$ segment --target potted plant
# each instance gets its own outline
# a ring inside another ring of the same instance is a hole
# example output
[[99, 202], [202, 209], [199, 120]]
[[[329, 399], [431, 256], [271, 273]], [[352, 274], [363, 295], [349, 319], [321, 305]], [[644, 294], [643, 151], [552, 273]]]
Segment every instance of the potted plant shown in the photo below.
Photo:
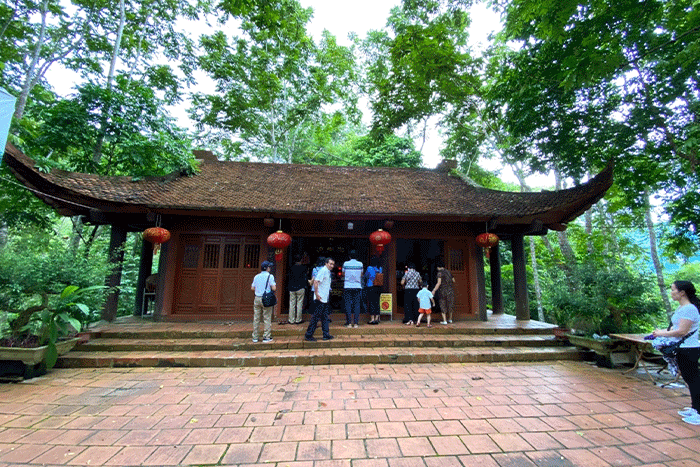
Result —
[[572, 316], [571, 315], [571, 311], [567, 308], [558, 308], [554, 310], [553, 315], [554, 320], [558, 327], [552, 329], [556, 339], [561, 340], [568, 340], [568, 335], [571, 331], [570, 324]]
[[89, 316], [89, 307], [85, 304], [76, 301], [79, 295], [105, 287], [97, 286], [84, 288], [68, 285], [53, 301], [47, 292], [41, 293], [41, 303], [8, 313], [3, 336], [0, 340], [0, 361], [9, 362], [5, 366], [7, 374], [20, 374], [26, 378], [42, 374], [54, 366], [59, 356], [71, 350], [78, 340], [74, 335], [82, 329], [81, 318]]

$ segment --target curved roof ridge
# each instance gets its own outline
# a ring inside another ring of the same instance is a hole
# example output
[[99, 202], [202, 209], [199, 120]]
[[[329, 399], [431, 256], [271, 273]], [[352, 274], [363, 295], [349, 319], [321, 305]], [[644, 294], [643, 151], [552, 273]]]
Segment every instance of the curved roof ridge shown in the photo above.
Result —
[[492, 219], [521, 224], [536, 221], [548, 225], [563, 226], [580, 215], [603, 196], [612, 183], [612, 164], [587, 182], [564, 190], [535, 192], [507, 192], [475, 186], [462, 179], [443, 171], [421, 168], [326, 166], [256, 162], [204, 162], [198, 174], [191, 176], [169, 176], [134, 179], [130, 177], [111, 177], [53, 170], [49, 173], [38, 172], [33, 160], [8, 143], [5, 149], [5, 157], [9, 167], [22, 183], [46, 195], [40, 198], [55, 208], [84, 213], [86, 207], [104, 212], [208, 212], [213, 215], [232, 216], [236, 214], [294, 216], [320, 215], [407, 218], [440, 218], [444, 220], [481, 221]]

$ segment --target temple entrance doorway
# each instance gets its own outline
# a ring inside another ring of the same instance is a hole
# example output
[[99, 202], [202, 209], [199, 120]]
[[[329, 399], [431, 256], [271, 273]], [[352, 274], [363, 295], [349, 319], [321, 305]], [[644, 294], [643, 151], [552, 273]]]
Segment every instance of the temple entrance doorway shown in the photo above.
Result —
[[[412, 262], [422, 277], [428, 275], [428, 286], [431, 292], [437, 281], [437, 268], [438, 260], [442, 258], [446, 267], [452, 274], [455, 280], [454, 285], [455, 300], [454, 315], [461, 317], [473, 317], [477, 311], [473, 306], [474, 300], [472, 286], [477, 279], [470, 274], [468, 266], [470, 251], [469, 242], [460, 240], [408, 239], [398, 239], [396, 247], [396, 281], [397, 301], [399, 312], [403, 314], [404, 300], [404, 289], [400, 284], [402, 278], [408, 264]], [[433, 310], [434, 313], [440, 313], [438, 289], [436, 296], [436, 306]]]
[[[308, 268], [309, 278], [312, 271], [321, 257], [325, 258], [330, 257], [335, 260], [335, 267], [332, 273], [332, 279], [330, 300], [333, 312], [344, 311], [343, 302], [343, 289], [342, 266], [345, 261], [349, 260], [349, 252], [354, 249], [357, 253], [357, 260], [362, 262], [366, 269], [369, 262], [372, 251], [368, 238], [338, 237], [294, 237], [290, 246], [288, 258], [287, 271], [293, 266], [296, 255], [308, 255]], [[282, 313], [288, 313], [289, 301], [289, 290], [287, 285], [288, 281], [285, 280], [285, 289], [283, 303], [281, 307]], [[313, 298], [310, 285], [306, 290], [304, 309], [307, 310]]]
[[435, 283], [437, 271], [436, 266], [437, 260], [442, 254], [444, 246], [444, 242], [440, 240], [428, 239], [396, 239], [396, 275], [397, 305], [403, 314], [404, 300], [404, 289], [400, 283], [408, 265], [412, 263], [421, 277], [428, 276], [428, 283], [431, 290]]

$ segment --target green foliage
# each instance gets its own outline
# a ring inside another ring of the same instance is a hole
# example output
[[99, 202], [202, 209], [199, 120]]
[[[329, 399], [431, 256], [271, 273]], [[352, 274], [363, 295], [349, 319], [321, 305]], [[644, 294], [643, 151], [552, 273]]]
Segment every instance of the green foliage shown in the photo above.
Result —
[[468, 2], [416, 1], [406, 1], [401, 8], [394, 8], [388, 22], [389, 31], [372, 31], [362, 45], [367, 63], [367, 88], [373, 112], [373, 134], [387, 134], [406, 125], [437, 115], [449, 115], [453, 121], [463, 121], [459, 116], [465, 107], [470, 108], [469, 98], [476, 94], [479, 87], [477, 73], [479, 62], [471, 57], [466, 47], [468, 15], [462, 8]]
[[[303, 161], [309, 153], [310, 144], [320, 131], [331, 132], [348, 121], [357, 121], [359, 117], [356, 107], [356, 67], [352, 49], [338, 45], [334, 37], [326, 32], [318, 46], [307, 34], [306, 27], [313, 11], [301, 7], [297, 0], [279, 0], [272, 2], [257, 2], [246, 7], [227, 5], [242, 14], [240, 34], [229, 36], [222, 31], [202, 36], [200, 41], [203, 51], [198, 64], [216, 83], [215, 92], [194, 94], [191, 115], [205, 134], [202, 139], [210, 143], [219, 140], [226, 158], [246, 158], [289, 163]], [[332, 104], [339, 110], [327, 109]]]
[[[128, 316], [133, 314], [137, 288], [136, 288], [140, 263], [140, 253], [142, 237], [140, 233], [130, 233], [127, 237], [127, 241], [124, 248], [125, 250], [124, 261], [122, 266], [122, 270], [117, 316]], [[157, 255], [154, 259], [157, 267], [157, 260], [161, 257]]]
[[[122, 77], [117, 80], [117, 87], [105, 88], [89, 83], [79, 87], [77, 94], [70, 99], [59, 101], [44, 111], [44, 124], [36, 141], [34, 152], [48, 157], [37, 162], [41, 165], [69, 170], [107, 175], [131, 175], [136, 177], [163, 175], [176, 171], [193, 172], [196, 168], [189, 141], [186, 136], [163, 111], [163, 102], [158, 99], [152, 89]], [[98, 158], [95, 153], [98, 148], [101, 153]]]
[[675, 272], [672, 278], [668, 283], [669, 284], [676, 280], [683, 280], [692, 282], [696, 287], [696, 289], [700, 289], [700, 263], [686, 263], [676, 272]]
[[[416, 168], [421, 165], [422, 157], [420, 153], [415, 149], [413, 140], [407, 137], [400, 137], [392, 135], [376, 138], [369, 135], [357, 138], [353, 141], [351, 147], [339, 155], [339, 162], [344, 165], [374, 167], [380, 166], [387, 167], [397, 167]], [[335, 165], [331, 160], [329, 165]]]
[[588, 334], [633, 333], [647, 332], [663, 322], [664, 316], [660, 302], [650, 291], [654, 289], [653, 282], [644, 274], [631, 272], [621, 265], [612, 264], [606, 268], [592, 261], [585, 261], [577, 265], [570, 265], [569, 275], [561, 273], [552, 277], [552, 283], [546, 290], [551, 308], [550, 312], [552, 316], [560, 315], [569, 316], [573, 327]]
[[[616, 161], [615, 179], [627, 207], [643, 206], [648, 192], [666, 192], [668, 212], [679, 233], [685, 230], [697, 232], [698, 140], [700, 130], [697, 71], [700, 67], [700, 54], [692, 53], [700, 48], [700, 15], [694, 0], [625, 0], [611, 3], [586, 1], [564, 3], [529, 0], [508, 0], [495, 4], [504, 14], [505, 28], [489, 55], [487, 102], [489, 125], [507, 136], [508, 145], [501, 147], [507, 155], [541, 172], [555, 168], [578, 181], [589, 171], [594, 171], [611, 159]], [[699, 246], [694, 236], [695, 248]]]
[[0, 220], [10, 227], [26, 225], [33, 225], [39, 228], [48, 228], [55, 217], [49, 207], [38, 198], [22, 186], [10, 172], [7, 165], [3, 164], [0, 168]]
[[96, 309], [85, 303], [75, 301], [79, 299], [90, 301], [90, 295], [96, 292], [100, 292], [99, 297], [104, 293], [106, 286], [98, 285], [83, 288], [73, 285], [69, 285], [61, 293], [57, 302], [53, 307], [53, 312], [61, 317], [64, 321], [69, 322], [76, 331], [83, 329], [87, 329], [91, 323], [96, 321]]
[[45, 358], [47, 368], [51, 369], [56, 363], [58, 356], [56, 343], [60, 337], [64, 337], [80, 331], [88, 322], [90, 314], [90, 307], [84, 303], [76, 302], [78, 297], [92, 291], [102, 291], [105, 286], [91, 286], [83, 289], [77, 286], [68, 285], [60, 294], [54, 304], [40, 311], [38, 318], [40, 322], [39, 331], [39, 345], [48, 345]]
[[[58, 306], [55, 298], [70, 285], [83, 289], [103, 283], [107, 268], [105, 255], [96, 255], [92, 258], [87, 258], [80, 252], [71, 251], [64, 239], [57, 237], [53, 232], [25, 225], [23, 229], [11, 229], [8, 243], [0, 251], [0, 312], [5, 313], [22, 310], [35, 306], [40, 306], [41, 297], [46, 295], [48, 299], [45, 308], [54, 309]], [[81, 299], [93, 310], [98, 310], [102, 302], [102, 293], [95, 289], [90, 288], [88, 294]], [[91, 314], [84, 322], [95, 318], [95, 314]], [[24, 327], [25, 322], [18, 327]]]

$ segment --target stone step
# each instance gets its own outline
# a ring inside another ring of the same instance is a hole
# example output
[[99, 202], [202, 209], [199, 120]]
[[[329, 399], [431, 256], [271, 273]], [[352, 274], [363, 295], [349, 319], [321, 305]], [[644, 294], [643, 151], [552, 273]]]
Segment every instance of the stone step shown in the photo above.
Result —
[[102, 352], [73, 351], [59, 358], [56, 366], [60, 368], [196, 367], [246, 367], [296, 365], [367, 364], [415, 363], [454, 363], [547, 361], [568, 360], [585, 360], [588, 356], [587, 352], [571, 347], [474, 347], [460, 348], [424, 347], [411, 348], [401, 347], [394, 348], [383, 347], [335, 348], [327, 346], [334, 341], [320, 341], [314, 342], [304, 342], [303, 348], [265, 349], [261, 343], [257, 350], [156, 351], [147, 350]]
[[[343, 324], [331, 325], [331, 335], [364, 335], [391, 336], [422, 333], [429, 333], [433, 335], [488, 336], [501, 335], [553, 336], [553, 329], [527, 328], [517, 328], [513, 329], [501, 328], [474, 328], [449, 325], [433, 324], [430, 329], [423, 325], [419, 328], [392, 323], [382, 324], [376, 326], [364, 324], [357, 328], [346, 328]], [[252, 324], [244, 325], [237, 324], [229, 326], [222, 325], [216, 328], [180, 328], [176, 329], [149, 327], [95, 331], [92, 336], [97, 337], [115, 339], [143, 339], [180, 338], [184, 339], [205, 338], [218, 338], [222, 339], [249, 338], [251, 334]], [[307, 327], [307, 323], [296, 325], [273, 323], [273, 336], [288, 336], [303, 335]], [[320, 326], [316, 333], [320, 333]]]
[[[549, 335], [489, 335], [433, 334], [431, 329], [427, 329], [425, 333], [398, 334], [390, 336], [382, 334], [353, 334], [333, 331], [335, 339], [323, 343], [325, 348], [346, 348], [353, 349], [365, 347], [380, 348], [430, 348], [501, 347], [560, 347], [567, 344]], [[101, 337], [76, 346], [76, 350], [88, 352], [140, 351], [201, 351], [224, 350], [274, 350], [312, 348], [318, 343], [305, 341], [303, 331], [299, 331], [296, 335], [280, 335], [276, 332], [272, 343], [253, 343], [249, 333], [244, 337], [193, 338], [187, 337], [150, 338], [136, 337], [129, 338]], [[321, 341], [319, 331], [317, 338]]]
[[303, 339], [308, 324], [294, 325], [273, 321], [272, 333], [274, 341], [270, 343], [252, 343], [252, 322], [232, 322], [191, 323], [161, 322], [132, 318], [102, 324], [94, 328], [89, 341], [78, 345], [74, 350], [59, 359], [58, 367], [129, 367], [180, 366], [207, 367], [340, 364], [381, 363], [509, 362], [571, 360], [588, 359], [588, 353], [555, 338], [550, 324], [531, 321], [517, 321], [510, 315], [491, 316], [488, 322], [462, 321], [444, 325], [435, 322], [431, 328], [402, 325], [401, 320], [387, 320], [378, 325], [369, 325], [363, 321], [358, 328], [346, 328], [344, 315], [335, 314], [330, 327], [334, 340], [322, 341], [320, 328], [316, 333], [317, 342], [308, 342]]

